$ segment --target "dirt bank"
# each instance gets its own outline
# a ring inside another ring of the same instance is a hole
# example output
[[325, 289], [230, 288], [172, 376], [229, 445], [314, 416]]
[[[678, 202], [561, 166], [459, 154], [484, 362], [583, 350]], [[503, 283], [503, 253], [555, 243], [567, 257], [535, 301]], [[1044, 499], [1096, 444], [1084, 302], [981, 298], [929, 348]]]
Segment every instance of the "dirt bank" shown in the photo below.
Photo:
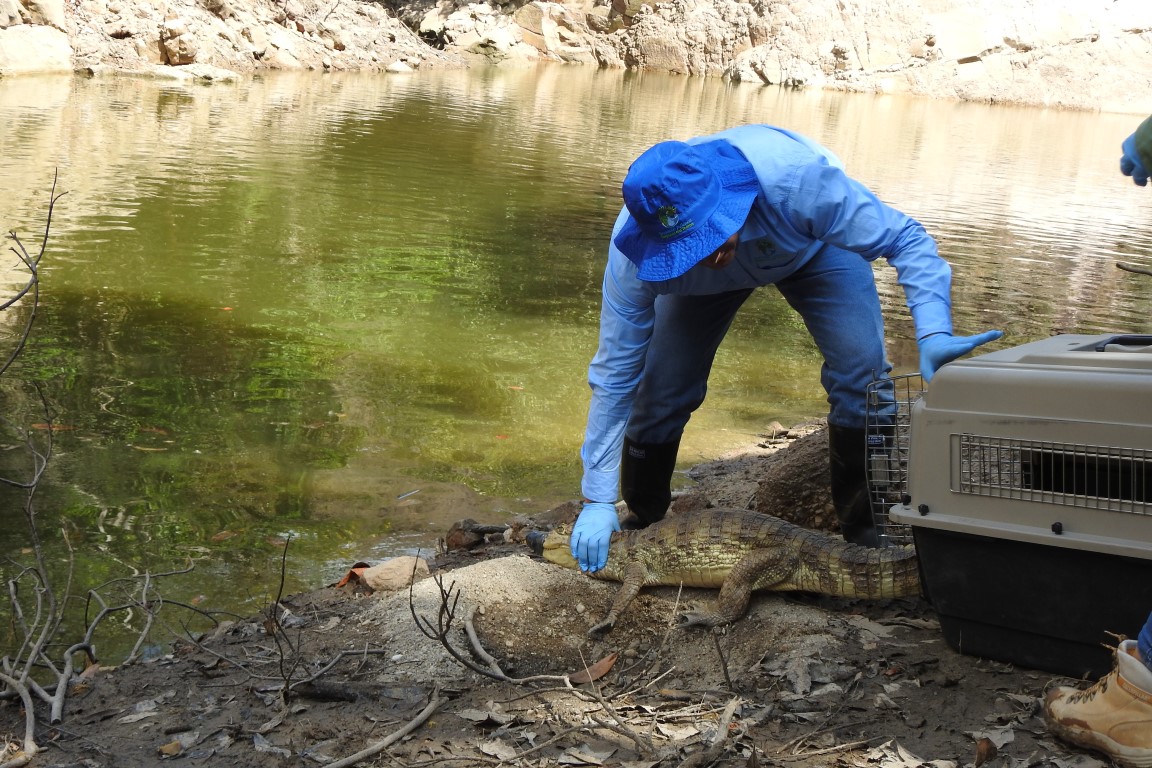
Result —
[[[995, 768], [1105, 765], [1093, 757], [1067, 749], [1045, 733], [1038, 704], [1054, 676], [957, 654], [943, 641], [932, 608], [919, 598], [871, 602], [797, 594], [758, 594], [745, 618], [721, 632], [687, 631], [674, 626], [678, 609], [714, 598], [708, 591], [661, 588], [644, 592], [613, 631], [599, 640], [585, 634], [608, 603], [616, 587], [533, 559], [521, 544], [496, 542], [437, 557], [430, 577], [408, 592], [364, 594], [347, 585], [286, 598], [274, 621], [267, 615], [225, 624], [155, 661], [116, 668], [93, 667], [72, 684], [61, 723], [52, 726], [45, 708], [36, 705], [38, 754], [33, 765], [140, 768], [173, 759], [211, 768], [327, 764], [369, 750], [360, 765], [853, 766], [991, 766]], [[796, 474], [791, 461], [819, 472], [821, 433], [805, 429], [692, 470], [698, 484], [678, 507], [752, 499], [765, 493], [757, 478]], [[18, 701], [0, 705], [0, 726], [14, 745], [25, 724]], [[822, 496], [808, 488], [805, 518], [821, 519]], [[589, 669], [596, 681], [569, 686], [562, 676]], [[541, 519], [563, 517], [571, 507], [541, 514]]]

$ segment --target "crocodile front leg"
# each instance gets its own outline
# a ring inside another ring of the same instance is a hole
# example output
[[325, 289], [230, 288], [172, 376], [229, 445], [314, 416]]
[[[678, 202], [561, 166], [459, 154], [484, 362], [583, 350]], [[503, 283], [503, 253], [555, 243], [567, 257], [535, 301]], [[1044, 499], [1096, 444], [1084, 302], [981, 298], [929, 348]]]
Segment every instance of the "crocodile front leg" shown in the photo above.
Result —
[[592, 627], [587, 633], [591, 636], [598, 636], [611, 630], [619, 617], [638, 594], [647, 581], [647, 574], [645, 566], [638, 562], [633, 562], [627, 567], [620, 587], [613, 601], [607, 616], [600, 622]]
[[688, 611], [681, 615], [680, 624], [682, 628], [693, 626], [713, 627], [733, 623], [745, 614], [753, 591], [757, 589], [768, 589], [789, 579], [797, 567], [798, 560], [785, 546], [751, 551], [735, 564], [720, 588], [715, 612]]

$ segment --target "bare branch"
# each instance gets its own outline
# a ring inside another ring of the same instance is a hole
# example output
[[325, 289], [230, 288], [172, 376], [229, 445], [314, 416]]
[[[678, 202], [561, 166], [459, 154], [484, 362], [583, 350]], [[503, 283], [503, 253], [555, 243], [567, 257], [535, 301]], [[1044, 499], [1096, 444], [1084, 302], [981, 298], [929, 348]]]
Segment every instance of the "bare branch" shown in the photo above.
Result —
[[72, 677], [74, 666], [73, 660], [76, 653], [83, 651], [92, 659], [92, 647], [85, 643], [78, 643], [66, 650], [64, 656], [65, 660], [64, 669], [58, 676], [57, 688], [51, 702], [50, 723], [56, 726], [62, 722], [64, 702]]
[[433, 690], [429, 704], [414, 718], [401, 728], [391, 734], [381, 741], [359, 752], [342, 759], [327, 764], [327, 768], [347, 768], [375, 756], [420, 726], [441, 706], [446, 703], [449, 699], [439, 697], [439, 686]]
[[[40, 750], [34, 741], [35, 730], [35, 717], [33, 703], [28, 688], [18, 680], [4, 673], [0, 673], [0, 681], [19, 694], [25, 710], [25, 732], [23, 740], [23, 756], [29, 760]], [[13, 766], [26, 764], [9, 761], [5, 766]]]
[[470, 606], [467, 611], [464, 618], [464, 625], [467, 637], [472, 645], [473, 651], [488, 667], [493, 673], [503, 678], [507, 678], [507, 676], [501, 668], [497, 660], [488, 653], [483, 647], [478, 637], [474, 626], [473, 619], [475, 612], [475, 606]]
[[[680, 764], [679, 768], [698, 768], [709, 765], [719, 758], [727, 747], [726, 741], [729, 735], [729, 727], [735, 714], [736, 709], [740, 702], [739, 698], [733, 698], [726, 706], [719, 719], [716, 726], [716, 731], [706, 748], [689, 756]], [[739, 734], [743, 736], [743, 728]]]
[[29, 283], [12, 300], [1, 306], [0, 310], [6, 309], [29, 293], [32, 293], [32, 305], [29, 317], [15, 347], [4, 364], [0, 366], [0, 376], [4, 373], [24, 348], [30, 335], [38, 307], [39, 285], [38, 265], [46, 250], [55, 204], [66, 193], [56, 194], [58, 174], [55, 175], [52, 185], [46, 222], [39, 252], [34, 257], [30, 255], [14, 230], [9, 233], [10, 238], [16, 243], [16, 247], [9, 249], [19, 257], [30, 273]]

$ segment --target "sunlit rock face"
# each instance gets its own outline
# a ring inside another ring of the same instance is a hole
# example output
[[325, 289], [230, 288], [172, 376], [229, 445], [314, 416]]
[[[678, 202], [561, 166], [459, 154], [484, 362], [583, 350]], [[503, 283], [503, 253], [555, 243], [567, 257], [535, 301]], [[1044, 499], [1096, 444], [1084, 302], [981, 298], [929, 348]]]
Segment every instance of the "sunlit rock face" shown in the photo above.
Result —
[[467, 66], [476, 62], [510, 65], [549, 61], [727, 78], [735, 81], [877, 93], [903, 93], [964, 100], [1152, 113], [1152, 4], [1139, 0], [887, 0], [866, 3], [835, 0], [667, 0], [581, 0], [498, 3], [457, 0], [392, 0], [386, 3], [252, 0], [76, 0], [0, 0], [0, 74], [103, 68], [138, 70], [200, 66], [247, 72], [263, 69], [414, 71], [424, 68]]

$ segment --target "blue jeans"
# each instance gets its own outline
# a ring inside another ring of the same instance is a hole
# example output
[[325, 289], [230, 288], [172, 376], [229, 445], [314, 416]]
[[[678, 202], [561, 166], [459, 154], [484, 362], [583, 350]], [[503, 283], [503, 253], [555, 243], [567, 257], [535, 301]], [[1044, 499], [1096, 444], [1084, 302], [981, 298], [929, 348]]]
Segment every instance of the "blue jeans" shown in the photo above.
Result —
[[[840, 427], [863, 428], [866, 424], [866, 388], [876, 378], [889, 376], [892, 369], [885, 352], [883, 320], [871, 264], [858, 255], [828, 246], [796, 272], [775, 284], [790, 306], [799, 313], [824, 358], [820, 379], [830, 402], [829, 424]], [[657, 298], [655, 324], [626, 433], [634, 443], [663, 444], [678, 441], [692, 413], [703, 403], [707, 390], [707, 380], [718, 348], [737, 311], [754, 289], [743, 289], [712, 295], [664, 295]]]
[[1139, 634], [1137, 641], [1137, 646], [1145, 665], [1152, 669], [1152, 614], [1150, 614], [1146, 623]]

